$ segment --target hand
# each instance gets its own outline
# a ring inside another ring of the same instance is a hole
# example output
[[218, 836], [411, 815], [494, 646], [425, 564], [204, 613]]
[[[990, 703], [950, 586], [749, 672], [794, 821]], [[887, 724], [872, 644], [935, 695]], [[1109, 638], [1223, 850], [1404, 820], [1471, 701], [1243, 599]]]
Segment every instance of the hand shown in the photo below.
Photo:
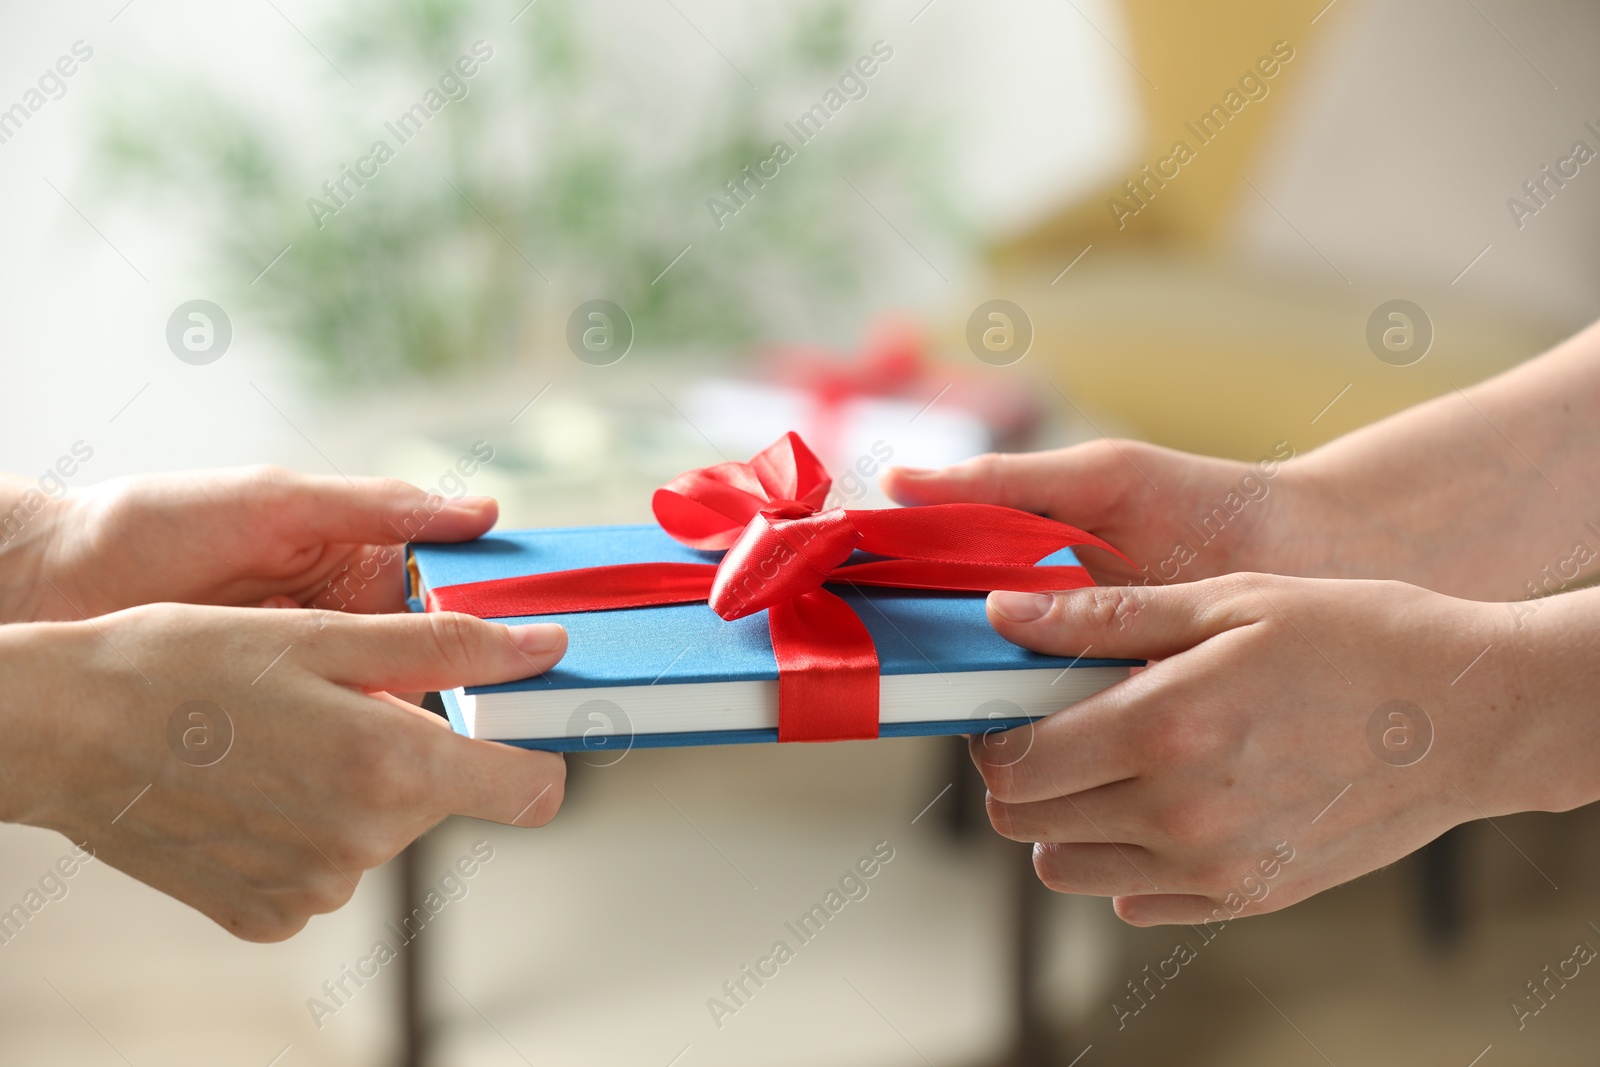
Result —
[[1294, 451], [1281, 443], [1273, 455], [1253, 464], [1196, 456], [1137, 442], [1101, 440], [1051, 452], [985, 455], [939, 471], [892, 467], [883, 477], [884, 490], [899, 503], [913, 505], [967, 502], [994, 504], [1045, 515], [1096, 534], [1124, 552], [1138, 565], [1137, 569], [1104, 552], [1084, 551], [1079, 559], [1101, 584], [1162, 584], [1195, 580], [1241, 570], [1300, 573], [1310, 566], [1308, 556], [1332, 531], [1314, 525], [1306, 515], [1305, 491], [1290, 478], [1284, 462]]
[[[1518, 810], [1564, 810], [1600, 796], [1595, 771], [1581, 762], [1597, 743], [1590, 673], [1572, 663], [1592, 656], [1600, 599], [1586, 593], [1557, 598], [1520, 629], [1507, 605], [1462, 601], [1398, 583], [1312, 580], [1243, 574], [1189, 584], [1154, 588], [1092, 588], [1053, 594], [997, 592], [989, 600], [989, 619], [1003, 637], [1053, 655], [1146, 658], [1156, 661], [1124, 682], [1029, 727], [972, 740], [972, 755], [988, 786], [991, 823], [1004, 837], [1035, 843], [1036, 872], [1055, 891], [1113, 897], [1116, 914], [1132, 924], [1189, 923], [1276, 910], [1396, 860], [1461, 822]], [[1423, 711], [1379, 708], [1395, 700], [1411, 701]], [[1587, 598], [1587, 620], [1564, 616]]]
[[552, 818], [562, 800], [565, 766], [560, 756], [459, 737], [437, 718], [388, 695], [391, 690], [426, 690], [503, 682], [540, 673], [560, 660], [566, 633], [556, 625], [505, 626], [455, 614], [360, 616], [318, 611], [263, 611], [161, 604], [118, 612], [89, 622], [0, 627], [0, 680], [8, 697], [0, 715], [7, 742], [0, 755], [0, 818], [56, 829], [108, 863], [200, 910], [240, 938], [279, 941], [302, 928], [311, 915], [335, 910], [349, 900], [363, 871], [385, 862], [439, 820], [452, 813], [518, 825], [540, 825]]
[[121, 478], [72, 495], [51, 507], [51, 536], [40, 540], [43, 553], [31, 607], [11, 618], [71, 620], [159, 601], [235, 606], [299, 607], [312, 605], [364, 613], [396, 611], [404, 607], [402, 542], [467, 540], [485, 533], [498, 517], [495, 501], [478, 496], [449, 501], [393, 479], [309, 476], [271, 467]]

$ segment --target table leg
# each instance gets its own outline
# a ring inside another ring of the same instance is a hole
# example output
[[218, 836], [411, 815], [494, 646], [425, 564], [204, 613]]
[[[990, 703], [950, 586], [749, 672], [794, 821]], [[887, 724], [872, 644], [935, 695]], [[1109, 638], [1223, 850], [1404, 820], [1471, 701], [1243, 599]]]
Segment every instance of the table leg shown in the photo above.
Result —
[[1053, 1036], [1042, 1006], [1040, 987], [1045, 956], [1044, 899], [1045, 890], [1033, 870], [1032, 845], [1008, 846], [1006, 858], [1013, 884], [1010, 921], [1012, 1047], [1005, 1061], [1008, 1067], [1042, 1067], [1052, 1061]]
[[1416, 861], [1419, 875], [1419, 919], [1424, 939], [1430, 949], [1441, 952], [1455, 948], [1466, 928], [1463, 882], [1466, 872], [1462, 845], [1464, 825], [1449, 830], [1418, 852]]
[[[421, 989], [423, 938], [417, 938], [402, 948], [398, 958], [401, 1004], [401, 1046], [398, 1060], [400, 1067], [423, 1067], [425, 1060], [424, 1048], [423, 1001]], [[404, 915], [422, 892], [420, 878], [422, 839], [406, 847], [398, 858], [400, 895], [398, 913]]]

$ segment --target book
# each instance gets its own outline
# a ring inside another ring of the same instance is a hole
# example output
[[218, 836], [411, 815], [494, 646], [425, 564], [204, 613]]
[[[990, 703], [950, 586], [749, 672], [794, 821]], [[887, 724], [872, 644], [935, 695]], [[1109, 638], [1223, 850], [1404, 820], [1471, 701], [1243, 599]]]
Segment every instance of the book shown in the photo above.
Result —
[[[453, 728], [466, 736], [559, 752], [777, 741], [777, 669], [764, 612], [726, 622], [702, 602], [630, 609], [501, 618], [508, 625], [555, 621], [568, 629], [569, 648], [561, 663], [543, 675], [497, 685], [469, 686], [440, 694]], [[982, 594], [828, 584], [857, 612], [873, 638], [880, 664], [880, 737], [982, 733], [1023, 726], [1122, 681], [1142, 661], [1046, 657], [1007, 642], [987, 622]], [[649, 561], [716, 563], [721, 554], [687, 548], [655, 525], [497, 531], [471, 542], [409, 546], [409, 600], [412, 610], [423, 611], [430, 591], [444, 586], [531, 574]], [[1077, 565], [1070, 548], [1040, 562], [1055, 565]]]

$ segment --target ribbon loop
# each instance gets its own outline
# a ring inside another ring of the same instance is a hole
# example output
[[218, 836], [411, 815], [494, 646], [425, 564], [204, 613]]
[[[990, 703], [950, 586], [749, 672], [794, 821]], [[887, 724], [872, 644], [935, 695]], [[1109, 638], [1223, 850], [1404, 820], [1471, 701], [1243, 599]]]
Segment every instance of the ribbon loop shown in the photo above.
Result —
[[678, 541], [697, 549], [726, 550], [737, 541], [745, 526], [767, 505], [797, 503], [805, 508], [802, 514], [821, 510], [832, 482], [822, 464], [798, 436], [791, 431], [746, 463], [729, 462], [683, 473], [655, 492], [651, 504], [660, 526]]

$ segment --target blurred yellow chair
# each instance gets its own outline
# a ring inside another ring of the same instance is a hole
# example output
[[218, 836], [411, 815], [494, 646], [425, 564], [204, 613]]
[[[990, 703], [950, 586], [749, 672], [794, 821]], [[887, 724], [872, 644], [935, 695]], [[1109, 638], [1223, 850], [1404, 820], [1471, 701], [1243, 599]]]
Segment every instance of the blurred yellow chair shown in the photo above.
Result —
[[[1538, 351], [1554, 337], [1465, 300], [1443, 280], [1423, 291], [1382, 278], [1342, 277], [1335, 267], [1287, 270], [1252, 261], [1232, 249], [1240, 206], [1251, 197], [1278, 215], [1251, 180], [1276, 130], [1293, 117], [1299, 91], [1335, 36], [1329, 26], [1352, 12], [1362, 0], [1320, 0], [1219, 0], [1201, 5], [1172, 0], [1123, 0], [1144, 121], [1137, 152], [1109, 184], [991, 251], [990, 296], [1011, 299], [1034, 319], [1035, 339], [1030, 355], [1076, 404], [1113, 431], [1128, 432], [1172, 447], [1253, 459], [1284, 439], [1300, 451], [1410, 404], [1490, 375]], [[1436, 339], [1427, 358], [1403, 368], [1379, 360], [1367, 346], [1368, 318], [1392, 297], [1412, 299], [1428, 311]]]

